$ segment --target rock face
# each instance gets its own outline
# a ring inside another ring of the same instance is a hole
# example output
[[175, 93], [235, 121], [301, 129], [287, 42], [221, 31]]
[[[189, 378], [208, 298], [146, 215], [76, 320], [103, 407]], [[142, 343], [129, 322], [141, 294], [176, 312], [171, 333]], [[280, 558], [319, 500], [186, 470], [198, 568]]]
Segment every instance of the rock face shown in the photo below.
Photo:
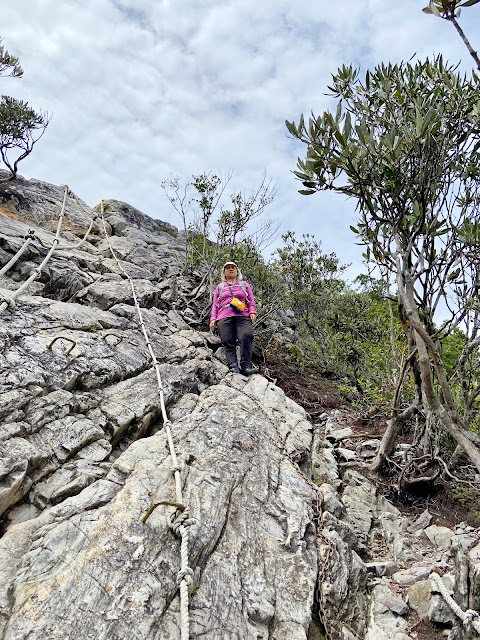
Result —
[[[431, 526], [431, 517], [413, 524], [380, 495], [371, 479], [352, 469], [343, 474], [341, 464], [364, 460], [377, 445], [352, 443], [348, 417], [337, 411], [323, 415], [323, 427], [311, 425], [304, 410], [262, 376], [232, 376], [214, 352], [219, 341], [196, 330], [205, 302], [192, 296], [201, 276], [183, 276], [184, 239], [173, 226], [150, 218], [129, 205], [114, 200], [104, 201], [105, 224], [97, 217], [86, 240], [77, 247], [96, 212], [69, 193], [60, 245], [37, 279], [0, 315], [0, 640], [180, 639], [179, 594], [180, 544], [170, 525], [176, 496], [172, 464], [162, 418], [157, 381], [125, 271], [131, 278], [152, 348], [158, 360], [167, 410], [181, 471], [184, 500], [193, 519], [188, 554], [193, 577], [189, 590], [190, 637], [211, 640], [407, 639], [413, 614], [452, 628], [452, 638], [467, 637], [428, 579], [432, 569], [456, 569], [447, 585], [463, 609], [478, 606], [479, 572], [478, 532], [464, 527], [455, 532]], [[65, 189], [33, 180], [20, 179], [0, 186], [0, 268], [14, 256], [30, 227], [36, 235], [16, 264], [0, 280], [0, 294], [7, 303], [51, 247]]]
[[[191, 603], [191, 627], [193, 637], [269, 638], [269, 628], [280, 639], [304, 639], [311, 617], [317, 565], [313, 507], [314, 491], [286, 451], [298, 452], [292, 442], [310, 444], [310, 426], [299, 408], [289, 406], [286, 397], [259, 375], [247, 382], [244, 378], [235, 390], [226, 381], [202, 392], [191, 407], [192, 396], [173, 407], [175, 440], [181, 456], [188, 503], [195, 522], [191, 533], [190, 566], [195, 570], [196, 592]], [[91, 637], [99, 638], [126, 637], [135, 629], [138, 637], [179, 637], [176, 595], [179, 564], [179, 545], [168, 524], [172, 508], [159, 506], [144, 524], [140, 521], [154, 503], [174, 500], [173, 478], [164, 430], [133, 443], [111, 466], [104, 479], [97, 480], [77, 495], [43, 511], [36, 519], [10, 526], [1, 543], [8, 556], [4, 558], [2, 585], [13, 584], [12, 594], [2, 594], [12, 609], [3, 635], [4, 639], [61, 637], [66, 638]], [[264, 409], [276, 412], [276, 423], [262, 418]], [[287, 422], [297, 423], [292, 433]]]

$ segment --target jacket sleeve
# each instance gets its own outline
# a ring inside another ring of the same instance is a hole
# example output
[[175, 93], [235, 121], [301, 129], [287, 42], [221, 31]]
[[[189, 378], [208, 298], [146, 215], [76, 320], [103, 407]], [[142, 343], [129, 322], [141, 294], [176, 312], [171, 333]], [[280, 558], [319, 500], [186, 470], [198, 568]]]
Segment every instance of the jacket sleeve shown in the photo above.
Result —
[[218, 310], [218, 295], [219, 285], [217, 285], [217, 286], [214, 293], [212, 306], [211, 315], [210, 321], [214, 320], [216, 321], [217, 320]]
[[251, 287], [248, 282], [245, 281], [245, 285], [248, 297], [248, 314], [252, 313], [257, 314], [257, 310], [255, 304], [254, 296]]

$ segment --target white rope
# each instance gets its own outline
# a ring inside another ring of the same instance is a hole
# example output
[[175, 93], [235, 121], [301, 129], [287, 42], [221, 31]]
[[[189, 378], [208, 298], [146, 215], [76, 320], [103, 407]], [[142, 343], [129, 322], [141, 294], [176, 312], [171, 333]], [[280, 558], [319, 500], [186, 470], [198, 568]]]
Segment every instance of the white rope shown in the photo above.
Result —
[[20, 295], [22, 291], [26, 289], [34, 280], [40, 276], [43, 268], [49, 261], [59, 242], [59, 236], [63, 220], [66, 200], [69, 187], [65, 186], [64, 198], [57, 226], [56, 234], [51, 247], [41, 264], [37, 267], [33, 268], [29, 277], [18, 289], [7, 296], [3, 295], [5, 301], [0, 304], [0, 315], [10, 306], [10, 307], [14, 306], [15, 299]]
[[81, 240], [77, 243], [73, 245], [64, 245], [58, 246], [58, 249], [76, 249], [80, 247], [86, 240], [92, 228], [95, 218], [96, 217], [93, 217], [90, 222], [90, 224], [85, 234]]
[[462, 622], [465, 627], [472, 623], [474, 628], [477, 633], [480, 633], [480, 621], [478, 612], [474, 610], [470, 609], [464, 612], [451, 596], [442, 579], [437, 573], [433, 572], [429, 577], [433, 580], [444, 599], [456, 615]]
[[[106, 238], [110, 251], [118, 266], [130, 283], [133, 299], [139, 318], [139, 322], [156, 374], [160, 400], [161, 411], [172, 463], [172, 470], [175, 479], [176, 495], [176, 503], [183, 506], [183, 498], [181, 480], [181, 467], [178, 462], [170, 427], [171, 423], [167, 416], [164, 398], [164, 393], [162, 380], [159, 367], [159, 363], [152, 348], [149, 336], [145, 326], [141, 309], [137, 297], [133, 280], [123, 267], [112, 246], [107, 230], [104, 215], [104, 204], [102, 200], [101, 205], [101, 218]], [[189, 527], [196, 521], [191, 518], [187, 508], [182, 508], [173, 513], [171, 520], [171, 526], [174, 532], [181, 537], [181, 568], [177, 575], [180, 591], [180, 600], [181, 640], [189, 640], [190, 634], [190, 626], [188, 602], [188, 588], [193, 579], [193, 572], [189, 565], [188, 557]]]
[[0, 271], [0, 277], [7, 273], [10, 268], [14, 265], [23, 254], [29, 245], [32, 240], [34, 236], [34, 232], [31, 230], [29, 230], [29, 234], [26, 237], [25, 241], [15, 255], [11, 258], [9, 262], [4, 265]]
[[[64, 249], [77, 249], [85, 242], [92, 228], [96, 216], [93, 216], [86, 232], [82, 239], [77, 243], [73, 245], [60, 245], [59, 236], [65, 210], [66, 200], [68, 194], [75, 198], [87, 215], [90, 215], [78, 198], [74, 193], [69, 190], [67, 185], [65, 189], [62, 207], [57, 226], [56, 234], [51, 248], [39, 267], [32, 269], [31, 274], [27, 280], [15, 291], [10, 294], [4, 294], [0, 296], [3, 301], [0, 305], [0, 315], [8, 307], [14, 307], [16, 298], [40, 275], [43, 268], [48, 262], [51, 256], [55, 250]], [[0, 271], [0, 276], [5, 274], [18, 260], [24, 252], [34, 237], [33, 231], [29, 231], [29, 236], [16, 254], [12, 258]]]
[[[65, 246], [59, 247], [62, 249], [76, 249], [82, 245], [86, 240], [92, 228], [94, 222], [97, 217], [98, 216], [94, 215], [91, 220], [90, 224], [84, 236], [78, 243], [74, 245]], [[70, 195], [74, 198], [86, 214], [90, 216], [91, 214], [85, 207], [81, 201], [76, 194], [70, 191]]]

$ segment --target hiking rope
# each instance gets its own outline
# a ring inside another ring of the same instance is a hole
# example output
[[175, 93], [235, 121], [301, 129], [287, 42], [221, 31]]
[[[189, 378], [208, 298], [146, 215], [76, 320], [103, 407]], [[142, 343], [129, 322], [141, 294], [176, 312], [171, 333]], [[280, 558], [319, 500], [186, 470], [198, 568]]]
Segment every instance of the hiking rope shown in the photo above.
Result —
[[181, 477], [181, 466], [178, 461], [170, 427], [171, 422], [167, 416], [164, 398], [163, 384], [159, 368], [159, 363], [153, 350], [148, 333], [146, 329], [140, 305], [139, 305], [134, 285], [133, 280], [123, 267], [113, 248], [108, 235], [104, 215], [104, 200], [100, 203], [101, 218], [106, 239], [111, 253], [119, 268], [128, 280], [130, 285], [134, 302], [139, 319], [139, 323], [156, 373], [163, 424], [167, 437], [172, 465], [172, 471], [175, 481], [177, 510], [171, 516], [170, 526], [176, 535], [181, 537], [181, 568], [177, 575], [180, 591], [180, 598], [181, 640], [189, 640], [190, 634], [190, 626], [188, 600], [188, 587], [193, 583], [193, 571], [189, 566], [188, 553], [189, 529], [196, 521], [190, 517], [189, 510], [183, 506], [183, 499]]
[[[15, 291], [10, 294], [0, 294], [0, 299], [4, 301], [0, 305], [0, 315], [8, 307], [15, 307], [15, 300], [29, 285], [32, 282], [40, 275], [43, 268], [46, 265], [54, 251], [60, 249], [78, 249], [85, 241], [90, 233], [97, 216], [92, 217], [88, 228], [82, 239], [74, 245], [60, 245], [59, 235], [62, 223], [66, 202], [67, 194], [75, 199], [87, 215], [91, 215], [85, 208], [76, 195], [65, 185], [65, 189], [61, 212], [59, 218], [55, 238], [49, 251], [39, 267], [32, 269], [31, 274], [27, 280]], [[23, 245], [11, 259], [0, 271], [0, 276], [4, 275], [18, 260], [25, 251], [35, 236], [34, 230], [30, 230]], [[37, 239], [43, 244], [40, 238]]]
[[61, 249], [76, 249], [80, 247], [86, 240], [92, 228], [94, 222], [97, 217], [98, 216], [93, 216], [90, 222], [90, 224], [85, 234], [81, 240], [77, 243], [74, 245], [65, 245], [59, 246], [56, 248]]
[[[99, 217], [95, 214], [92, 218], [88, 229], [82, 240], [75, 245], [62, 247], [60, 248], [71, 249], [75, 249], [81, 246], [86, 240], [92, 228], [94, 221]], [[91, 212], [87, 211], [81, 200], [80, 200], [76, 194], [70, 191], [71, 197], [76, 200], [79, 205], [86, 214], [87, 216], [91, 216]]]
[[451, 596], [442, 579], [435, 571], [430, 576], [434, 583], [446, 602], [450, 607], [458, 618], [462, 621], [463, 625], [468, 626], [471, 622], [474, 628], [477, 633], [480, 633], [480, 623], [479, 614], [477, 611], [470, 609], [464, 612]]
[[34, 237], [34, 231], [31, 229], [29, 229], [28, 233], [25, 237], [25, 241], [16, 254], [12, 257], [10, 261], [4, 265], [0, 271], [0, 277], [7, 273], [10, 268], [14, 265], [23, 254], [27, 248]]
[[3, 301], [0, 305], [0, 315], [10, 306], [12, 308], [15, 304], [15, 300], [20, 294], [24, 290], [37, 278], [41, 275], [43, 267], [47, 264], [60, 241], [59, 236], [62, 225], [68, 189], [67, 185], [65, 187], [64, 197], [61, 210], [57, 226], [56, 234], [51, 247], [46, 256], [39, 266], [32, 269], [29, 277], [18, 289], [7, 295], [2, 295]]

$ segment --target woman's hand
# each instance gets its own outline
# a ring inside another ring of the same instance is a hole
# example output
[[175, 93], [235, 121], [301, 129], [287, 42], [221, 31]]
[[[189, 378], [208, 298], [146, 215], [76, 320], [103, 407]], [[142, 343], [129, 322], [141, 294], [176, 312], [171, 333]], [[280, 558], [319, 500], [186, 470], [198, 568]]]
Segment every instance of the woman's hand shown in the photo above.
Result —
[[210, 331], [214, 331], [216, 327], [216, 322], [215, 320], [211, 320], [210, 323]]
[[257, 316], [258, 315], [254, 313], [250, 313], [249, 315], [253, 325], [254, 321], [255, 322]]

